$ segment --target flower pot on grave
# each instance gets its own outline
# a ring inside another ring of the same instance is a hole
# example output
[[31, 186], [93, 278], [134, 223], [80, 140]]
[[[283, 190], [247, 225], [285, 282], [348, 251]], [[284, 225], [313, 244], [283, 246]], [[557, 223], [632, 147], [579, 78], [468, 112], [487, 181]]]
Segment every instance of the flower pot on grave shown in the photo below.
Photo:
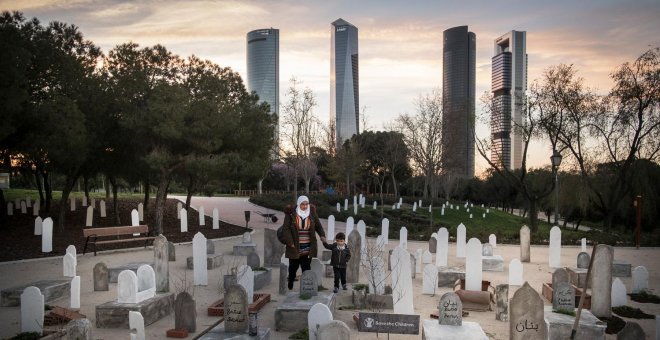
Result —
[[176, 338], [184, 338], [188, 337], [188, 331], [184, 329], [178, 330], [180, 329], [169, 329], [171, 330], [167, 330], [166, 335], [167, 337]]

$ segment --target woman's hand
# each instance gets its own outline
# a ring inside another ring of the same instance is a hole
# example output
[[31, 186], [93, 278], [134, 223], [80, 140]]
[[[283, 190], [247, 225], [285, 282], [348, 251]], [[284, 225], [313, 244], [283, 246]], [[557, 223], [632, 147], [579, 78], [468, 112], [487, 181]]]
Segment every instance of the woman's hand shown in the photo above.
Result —
[[326, 243], [327, 241], [326, 237], [321, 236], [323, 237], [320, 238], [323, 243]]

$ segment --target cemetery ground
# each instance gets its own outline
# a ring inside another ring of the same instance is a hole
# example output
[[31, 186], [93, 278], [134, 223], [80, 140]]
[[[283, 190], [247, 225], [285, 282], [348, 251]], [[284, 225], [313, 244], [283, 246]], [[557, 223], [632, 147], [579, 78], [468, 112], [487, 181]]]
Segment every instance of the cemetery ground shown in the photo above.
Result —
[[[129, 329], [95, 328], [95, 306], [117, 299], [117, 284], [110, 283], [109, 291], [94, 291], [92, 270], [96, 263], [103, 262], [109, 267], [135, 262], [150, 262], [154, 261], [153, 250], [151, 246], [112, 251], [104, 251], [95, 256], [91, 252], [81, 256], [82, 250], [78, 249], [77, 274], [81, 276], [81, 313], [92, 321], [94, 339], [129, 339]], [[220, 290], [223, 277], [232, 268], [246, 263], [246, 256], [231, 256], [232, 247], [241, 242], [241, 237], [212, 236], [210, 223], [199, 229], [193, 219], [196, 214], [190, 213], [189, 234], [194, 234], [198, 229], [214, 242], [216, 253], [224, 253], [224, 265], [208, 271], [208, 286], [192, 286], [189, 290], [196, 302], [197, 321], [197, 332], [187, 336], [190, 340], [219, 319], [207, 315], [207, 308], [224, 295]], [[63, 279], [62, 257], [65, 246], [61, 250], [55, 247], [49, 258], [0, 263], [0, 290], [45, 279]], [[656, 248], [615, 247], [614, 259], [648, 268], [650, 291], [655, 294], [660, 293], [660, 267], [657, 261], [660, 250]], [[232, 225], [244, 225], [243, 211], [268, 211], [268, 209], [249, 203], [246, 198], [201, 198], [192, 199], [192, 206], [204, 206], [207, 213], [219, 205], [222, 220]], [[543, 283], [550, 282], [553, 270], [548, 264], [549, 250], [547, 245], [531, 245], [531, 263], [523, 263], [524, 279], [540, 294]], [[271, 294], [271, 300], [259, 313], [259, 327], [271, 327], [271, 339], [285, 339], [295, 332], [275, 332], [274, 311], [284, 297], [278, 294], [278, 284], [279, 268], [273, 267], [273, 279], [271, 284], [254, 292]], [[192, 255], [192, 246], [189, 242], [180, 243], [176, 241], [176, 262], [169, 262], [170, 280], [170, 291], [177, 292], [185, 283], [192, 284], [193, 271], [186, 268], [186, 258]], [[349, 326], [352, 339], [387, 339], [387, 334], [360, 333], [351, 317], [358, 311], [352, 307], [350, 283], [348, 291], [340, 290], [337, 299], [337, 307], [345, 307], [334, 311], [334, 319], [343, 321]], [[422, 275], [418, 273], [412, 281], [414, 311], [423, 319], [430, 319], [430, 314], [436, 311], [441, 295], [453, 289], [441, 287], [432, 295], [422, 294]], [[491, 339], [509, 339], [509, 323], [495, 320], [495, 311], [481, 312], [470, 311], [463, 321], [477, 322]], [[521, 257], [519, 244], [502, 244], [498, 242], [493, 254], [504, 257], [504, 272], [483, 272], [483, 279], [490, 281], [492, 286], [507, 283], [509, 260]], [[0, 307], [0, 338], [12, 337], [20, 331], [20, 307]], [[257, 252], [263, 261], [264, 228], [277, 228], [280, 224], [265, 221], [253, 213], [249, 225], [254, 231], [252, 238], [257, 245]], [[173, 313], [146, 327], [146, 339], [166, 339], [165, 332], [175, 327]], [[574, 266], [581, 246], [569, 244], [561, 247], [561, 266]], [[638, 303], [628, 299], [627, 305], [653, 315], [660, 314], [660, 304]], [[655, 339], [655, 320], [623, 318], [640, 324], [646, 333], [647, 339]], [[456, 244], [452, 242], [448, 248], [448, 266], [463, 266], [466, 259], [456, 258]], [[409, 239], [407, 248], [412, 254], [418, 249], [428, 250], [428, 242]], [[70, 298], [64, 297], [49, 304], [56, 306], [68, 307]], [[421, 335], [391, 335], [389, 339], [421, 339]], [[386, 249], [392, 249], [398, 245], [398, 237], [391, 237]], [[337, 218], [336, 231], [345, 231], [344, 219]], [[322, 286], [332, 288], [332, 278], [323, 277]], [[366, 273], [361, 267], [359, 283], [367, 283]], [[630, 276], [621, 278], [629, 291], [632, 284]], [[27, 246], [39, 249], [41, 243], [33, 240]], [[518, 286], [512, 286], [509, 290], [509, 300], [513, 296]], [[270, 210], [282, 221], [283, 212]], [[77, 230], [78, 243], [74, 243], [78, 248], [83, 234]], [[322, 219], [322, 223], [327, 232], [327, 220]], [[616, 339], [615, 335], [607, 335], [606, 339]], [[552, 306], [550, 302], [544, 299], [545, 306]], [[175, 214], [174, 223], [178, 227]], [[470, 227], [467, 223], [469, 239]], [[384, 310], [386, 314], [393, 310]]]

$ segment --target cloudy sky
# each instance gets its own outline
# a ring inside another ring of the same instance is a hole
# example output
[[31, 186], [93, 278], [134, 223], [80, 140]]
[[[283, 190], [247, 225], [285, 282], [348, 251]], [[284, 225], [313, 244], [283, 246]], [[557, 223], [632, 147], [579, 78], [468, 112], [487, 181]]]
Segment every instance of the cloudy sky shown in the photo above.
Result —
[[[660, 0], [610, 1], [606, 0], [506, 1], [325, 1], [307, 0], [248, 1], [198, 0], [185, 1], [163, 0], [140, 1], [64, 0], [0, 0], [0, 10], [19, 10], [29, 17], [38, 17], [44, 24], [56, 20], [77, 25], [86, 37], [108, 51], [118, 44], [132, 41], [143, 46], [161, 44], [180, 56], [198, 55], [246, 75], [246, 32], [256, 29], [271, 27], [280, 29], [280, 92], [282, 102], [289, 78], [294, 76], [315, 92], [318, 103], [316, 114], [324, 121], [329, 120], [330, 23], [338, 18], [343, 18], [359, 28], [360, 105], [366, 107], [369, 128], [378, 130], [404, 112], [413, 113], [413, 102], [417, 96], [442, 85], [442, 34], [444, 29], [466, 24], [477, 37], [477, 97], [490, 89], [491, 63], [494, 39], [511, 30], [527, 31], [528, 74], [530, 82], [539, 77], [545, 68], [561, 63], [575, 64], [588, 85], [603, 93], [612, 86], [608, 75], [618, 64], [633, 60], [650, 47], [660, 46]], [[529, 155], [531, 164], [538, 167], [548, 163], [551, 151], [544, 143], [535, 143]], [[477, 132], [482, 138], [488, 134], [488, 126], [479, 126]], [[484, 169], [484, 162], [477, 156], [477, 173]]]

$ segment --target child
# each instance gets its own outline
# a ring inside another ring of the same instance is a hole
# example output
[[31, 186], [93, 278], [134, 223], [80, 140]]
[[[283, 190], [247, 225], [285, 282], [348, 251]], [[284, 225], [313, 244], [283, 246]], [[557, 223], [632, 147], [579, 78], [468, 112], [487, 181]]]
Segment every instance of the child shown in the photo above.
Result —
[[332, 251], [331, 261], [330, 263], [334, 270], [334, 288], [333, 292], [337, 293], [339, 289], [339, 282], [341, 281], [343, 290], [347, 290], [346, 283], [346, 271], [347, 263], [351, 257], [350, 251], [345, 242], [345, 233], [339, 232], [335, 238], [335, 242], [331, 245], [325, 242], [323, 244], [325, 248]]

